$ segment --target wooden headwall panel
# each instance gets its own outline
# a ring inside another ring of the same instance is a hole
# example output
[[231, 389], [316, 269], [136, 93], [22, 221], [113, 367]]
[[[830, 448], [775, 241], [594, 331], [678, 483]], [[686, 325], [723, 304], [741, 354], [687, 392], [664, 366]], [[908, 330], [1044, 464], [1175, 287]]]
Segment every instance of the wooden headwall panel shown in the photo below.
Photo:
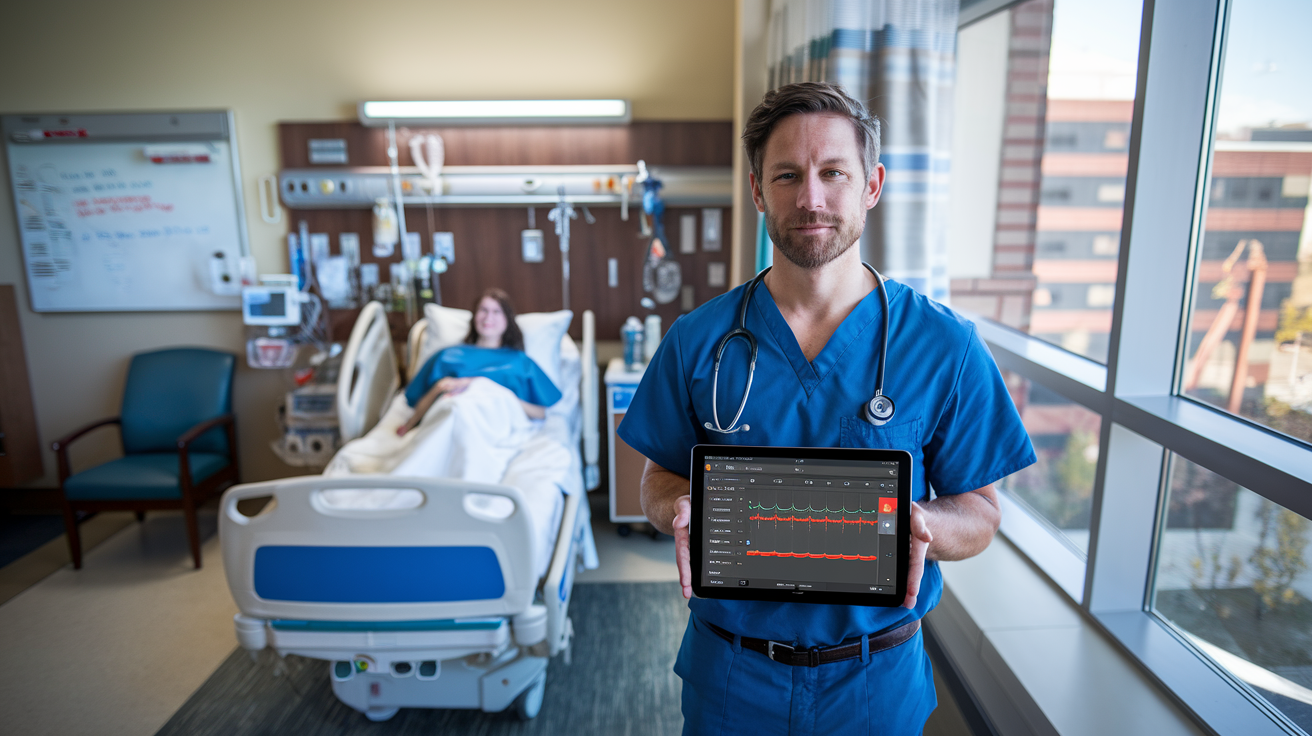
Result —
[[[411, 134], [434, 132], [443, 135], [447, 165], [564, 165], [634, 163], [640, 158], [652, 166], [730, 166], [734, 142], [730, 122], [643, 122], [621, 126], [514, 128], [457, 128], [397, 130], [402, 166], [411, 165], [407, 142]], [[424, 252], [431, 252], [431, 232], [453, 232], [457, 260], [439, 280], [443, 305], [469, 309], [485, 288], [499, 287], [510, 293], [519, 312], [553, 311], [562, 307], [561, 252], [546, 206], [535, 208], [535, 226], [545, 232], [545, 260], [526, 264], [521, 257], [520, 232], [529, 227], [528, 207], [419, 208], [406, 207], [407, 230], [420, 233]], [[639, 207], [631, 207], [629, 221], [622, 221], [618, 206], [591, 208], [597, 223], [588, 226], [582, 215], [571, 223], [571, 275], [570, 304], [576, 315], [589, 308], [596, 313], [598, 339], [617, 340], [624, 318], [658, 313], [667, 328], [682, 311], [679, 299], [650, 311], [642, 308], [642, 268], [649, 240], [639, 237]], [[722, 262], [728, 274], [734, 220], [730, 206], [722, 207], [721, 251], [701, 251], [702, 208], [668, 208], [665, 217], [669, 256], [681, 264], [684, 284], [692, 286], [696, 306], [726, 290], [708, 285], [709, 264]], [[351, 166], [386, 166], [386, 130], [364, 127], [356, 123], [284, 123], [280, 127], [284, 168], [313, 168], [308, 161], [309, 138], [345, 138]], [[338, 234], [351, 231], [360, 235], [362, 263], [381, 263], [380, 278], [388, 279], [388, 262], [399, 261], [399, 251], [390, 259], [376, 259], [372, 253], [372, 211], [365, 209], [291, 210], [288, 225], [295, 232], [303, 220], [311, 233], [329, 233], [332, 253], [338, 253]], [[698, 250], [691, 254], [679, 254], [680, 217], [688, 213], [697, 217]], [[345, 340], [355, 317], [352, 311], [333, 314], [334, 338]], [[608, 262], [618, 259], [618, 287], [608, 287]], [[403, 319], [393, 315], [394, 335], [403, 336]], [[579, 338], [581, 320], [576, 318], [570, 333]]]
[[[656, 122], [637, 122], [621, 126], [583, 126], [398, 128], [398, 153], [401, 166], [412, 166], [408, 142], [413, 135], [435, 133], [443, 137], [446, 166], [490, 165], [596, 165], [631, 164], [641, 159], [654, 166], [731, 166], [735, 142], [730, 121]], [[281, 123], [280, 132], [282, 168], [313, 168], [308, 159], [309, 139], [346, 139], [349, 166], [386, 166], [386, 128], [364, 127], [357, 122], [332, 123]]]

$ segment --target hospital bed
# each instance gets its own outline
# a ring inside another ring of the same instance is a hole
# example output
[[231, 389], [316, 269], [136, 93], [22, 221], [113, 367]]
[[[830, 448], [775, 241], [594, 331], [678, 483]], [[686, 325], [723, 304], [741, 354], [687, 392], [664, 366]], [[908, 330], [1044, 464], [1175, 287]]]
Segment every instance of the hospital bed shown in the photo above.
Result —
[[[389, 475], [312, 476], [241, 485], [228, 490], [221, 503], [220, 534], [229, 586], [240, 611], [234, 621], [239, 645], [255, 654], [266, 648], [325, 661], [336, 697], [373, 720], [387, 720], [403, 707], [475, 708], [494, 713], [511, 707], [523, 719], [535, 717], [542, 702], [548, 659], [561, 652], [568, 665], [573, 628], [568, 612], [576, 570], [597, 565], [584, 476], [596, 483], [597, 437], [597, 385], [593, 314], [584, 312], [582, 351], [566, 336], [560, 337], [557, 374], [564, 399], [549, 411], [538, 435], [515, 457], [500, 484]], [[385, 313], [372, 307], [364, 309], [344, 353], [338, 407], [344, 432], [363, 433], [381, 416], [396, 387], [388, 373], [394, 359]], [[450, 338], [454, 310], [432, 309], [410, 334], [407, 372], [411, 377], [425, 358]], [[545, 480], [535, 470], [535, 453], [562, 451], [570, 452], [569, 473]], [[374, 507], [338, 504], [339, 497], [364, 492], [390, 500]], [[242, 500], [272, 497], [261, 510], [247, 516]]]

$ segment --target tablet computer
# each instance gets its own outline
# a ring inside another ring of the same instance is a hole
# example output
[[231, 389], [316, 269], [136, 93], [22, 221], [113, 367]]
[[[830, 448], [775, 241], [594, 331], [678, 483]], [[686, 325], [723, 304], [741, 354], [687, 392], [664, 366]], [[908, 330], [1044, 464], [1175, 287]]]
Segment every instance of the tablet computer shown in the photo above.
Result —
[[866, 449], [698, 445], [693, 448], [690, 478], [692, 510], [690, 529], [691, 566], [694, 594], [706, 598], [882, 606], [900, 606], [905, 598], [909, 563], [909, 523], [912, 481], [912, 458], [906, 451]]

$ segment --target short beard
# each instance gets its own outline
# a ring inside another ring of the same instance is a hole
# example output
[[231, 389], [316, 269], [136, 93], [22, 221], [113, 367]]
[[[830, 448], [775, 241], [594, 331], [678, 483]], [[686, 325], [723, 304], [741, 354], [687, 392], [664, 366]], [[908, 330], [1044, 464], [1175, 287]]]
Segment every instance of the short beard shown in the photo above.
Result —
[[[837, 217], [825, 215], [808, 215], [783, 223], [779, 222], [767, 207], [765, 214], [767, 232], [772, 242], [789, 261], [800, 268], [809, 270], [822, 267], [845, 253], [856, 244], [864, 230], [864, 218], [854, 222], [847, 222]], [[831, 236], [815, 243], [805, 243], [801, 237], [794, 235], [793, 228], [814, 224], [836, 226]]]

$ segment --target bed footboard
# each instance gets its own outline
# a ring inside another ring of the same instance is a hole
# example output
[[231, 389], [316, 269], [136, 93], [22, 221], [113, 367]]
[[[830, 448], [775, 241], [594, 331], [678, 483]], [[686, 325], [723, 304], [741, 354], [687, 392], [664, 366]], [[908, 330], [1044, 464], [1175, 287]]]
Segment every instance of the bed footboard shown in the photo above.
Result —
[[[221, 500], [220, 536], [229, 587], [241, 612], [248, 617], [273, 621], [422, 622], [513, 615], [528, 611], [537, 583], [532, 567], [531, 524], [521, 491], [512, 487], [442, 479], [383, 476], [354, 476], [335, 478], [313, 476], [235, 486]], [[412, 507], [379, 509], [347, 508], [332, 504], [325, 490], [372, 490], [395, 491], [395, 499], [408, 499]], [[248, 517], [237, 506], [242, 500], [272, 497], [260, 512]]]

